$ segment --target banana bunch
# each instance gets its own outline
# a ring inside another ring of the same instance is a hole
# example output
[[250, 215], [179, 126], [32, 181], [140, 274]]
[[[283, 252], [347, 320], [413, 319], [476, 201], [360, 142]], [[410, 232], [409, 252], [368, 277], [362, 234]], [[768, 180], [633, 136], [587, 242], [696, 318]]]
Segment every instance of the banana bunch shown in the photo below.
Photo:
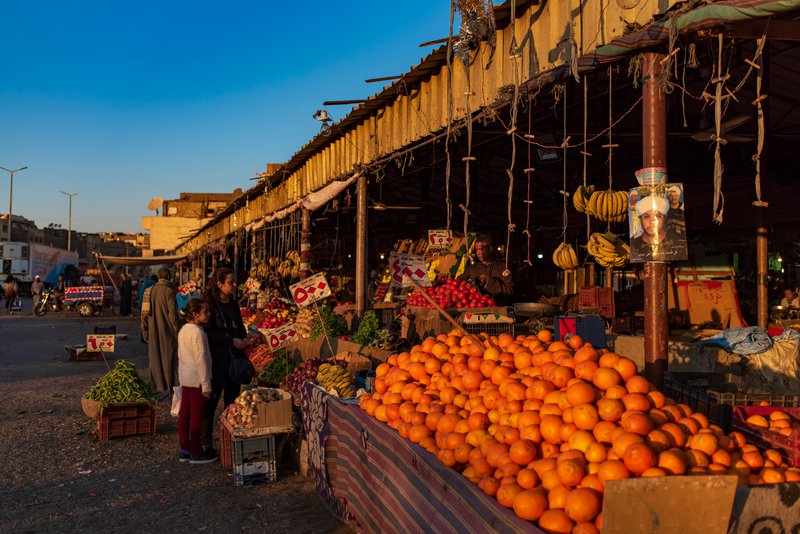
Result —
[[582, 185], [580, 185], [572, 196], [573, 205], [577, 211], [581, 213], [585, 213], [592, 194], [594, 191], [594, 186], [587, 187]]
[[337, 365], [332, 365], [328, 363], [323, 363], [319, 368], [316, 379], [318, 384], [327, 391], [334, 389], [340, 397], [351, 397], [355, 396], [355, 389], [352, 384], [352, 378], [349, 372], [345, 369]]
[[[624, 191], [614, 191], [609, 189], [602, 191], [593, 191], [585, 205], [585, 212], [604, 222], [624, 222], [627, 218], [627, 193]], [[575, 201], [573, 196], [573, 203]]]
[[562, 243], [553, 251], [552, 259], [555, 265], [562, 269], [567, 270], [578, 268], [578, 259], [574, 249], [570, 244]]
[[589, 254], [593, 256], [596, 262], [600, 265], [606, 267], [621, 267], [628, 261], [630, 252], [630, 246], [613, 233], [593, 233], [590, 237], [587, 247]]
[[270, 266], [266, 263], [259, 263], [258, 265], [250, 269], [249, 276], [252, 278], [262, 282], [268, 280], [270, 275]]

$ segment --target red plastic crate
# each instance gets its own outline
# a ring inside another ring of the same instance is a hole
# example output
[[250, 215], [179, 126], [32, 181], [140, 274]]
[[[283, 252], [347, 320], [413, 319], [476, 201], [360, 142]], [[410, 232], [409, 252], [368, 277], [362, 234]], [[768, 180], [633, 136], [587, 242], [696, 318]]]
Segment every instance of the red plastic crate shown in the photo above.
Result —
[[800, 408], [790, 408], [747, 406], [737, 406], [734, 412], [734, 417], [731, 424], [732, 430], [741, 432], [749, 442], [761, 449], [774, 449], [780, 452], [781, 454], [791, 466], [800, 467], [800, 432], [796, 431], [792, 436], [787, 437], [775, 432], [748, 424], [745, 419], [753, 415], [761, 415], [768, 418], [773, 411], [783, 411], [800, 421]]
[[579, 289], [578, 300], [578, 307], [580, 311], [589, 310], [596, 310], [605, 317], [615, 317], [614, 292], [613, 288], [608, 288], [596, 286]]
[[115, 438], [142, 435], [156, 436], [156, 406], [147, 404], [113, 404], [104, 406], [100, 415], [97, 420], [97, 426], [96, 430], [98, 438], [102, 441], [107, 441]]

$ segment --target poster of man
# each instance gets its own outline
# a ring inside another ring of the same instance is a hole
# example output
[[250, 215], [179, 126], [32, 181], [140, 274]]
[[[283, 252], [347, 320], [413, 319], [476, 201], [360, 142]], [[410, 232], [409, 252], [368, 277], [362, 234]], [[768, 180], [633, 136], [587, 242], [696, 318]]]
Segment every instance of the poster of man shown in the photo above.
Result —
[[680, 261], [688, 259], [683, 206], [683, 184], [671, 184], [657, 184], [640, 186], [629, 191], [629, 227], [631, 242], [630, 259], [631, 263]]

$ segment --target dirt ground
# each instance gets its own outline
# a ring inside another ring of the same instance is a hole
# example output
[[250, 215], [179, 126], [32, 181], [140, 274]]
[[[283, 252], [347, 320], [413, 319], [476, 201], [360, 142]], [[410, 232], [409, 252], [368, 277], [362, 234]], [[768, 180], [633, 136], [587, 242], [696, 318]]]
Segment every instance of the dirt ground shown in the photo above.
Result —
[[64, 345], [82, 343], [95, 326], [117, 326], [117, 334], [128, 334], [128, 341], [119, 341], [113, 358], [124, 358], [134, 362], [145, 377], [147, 368], [146, 346], [139, 341], [137, 318], [101, 317], [81, 320], [77, 315], [53, 314], [40, 318], [28, 316], [0, 316], [0, 448], [3, 458], [0, 470], [0, 532], [136, 532], [145, 531], [178, 532], [197, 531], [211, 533], [241, 531], [280, 533], [347, 533], [351, 531], [330, 514], [309, 483], [286, 458], [280, 461], [278, 482], [235, 488], [231, 475], [223, 471], [219, 463], [197, 465], [179, 464], [176, 420], [169, 415], [169, 400], [158, 403], [157, 437], [132, 437], [101, 443], [93, 434], [95, 423], [83, 414], [79, 399], [106, 370], [104, 362], [68, 362]]

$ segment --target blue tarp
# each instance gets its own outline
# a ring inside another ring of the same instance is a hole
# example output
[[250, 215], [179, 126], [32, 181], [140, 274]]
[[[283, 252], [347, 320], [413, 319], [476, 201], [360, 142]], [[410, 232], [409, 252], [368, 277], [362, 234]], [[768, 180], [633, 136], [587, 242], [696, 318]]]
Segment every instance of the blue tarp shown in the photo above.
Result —
[[767, 333], [767, 332], [756, 326], [751, 327], [727, 329], [709, 338], [701, 340], [697, 343], [719, 345], [729, 352], [743, 355], [756, 354], [767, 350], [772, 347], [773, 341]]

